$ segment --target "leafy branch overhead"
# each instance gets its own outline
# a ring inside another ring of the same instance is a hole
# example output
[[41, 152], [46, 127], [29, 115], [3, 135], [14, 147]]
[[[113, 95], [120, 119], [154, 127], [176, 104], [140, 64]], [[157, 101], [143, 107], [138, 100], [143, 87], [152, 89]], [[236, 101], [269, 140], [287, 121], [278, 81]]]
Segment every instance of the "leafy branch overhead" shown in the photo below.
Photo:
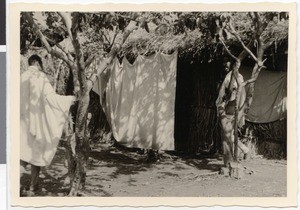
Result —
[[[158, 50], [169, 52], [179, 48], [180, 56], [185, 56], [204, 61], [218, 59], [226, 54], [225, 49], [220, 46], [219, 37], [219, 27], [223, 27], [225, 17], [230, 15], [235, 25], [235, 30], [239, 35], [246, 46], [253, 39], [256, 26], [254, 22], [256, 16], [252, 13], [234, 12], [229, 13], [211, 12], [165, 12], [159, 13], [141, 12], [137, 13], [127, 12], [103, 12], [99, 13], [79, 13], [78, 23], [79, 37], [82, 44], [85, 59], [90, 55], [106, 56], [115, 42], [121, 44], [126, 26], [131, 25], [139, 28], [131, 34], [119, 53], [120, 56], [130, 54], [134, 55], [154, 52]], [[275, 50], [280, 49], [276, 46], [287, 44], [288, 15], [285, 13], [260, 13], [261, 19], [265, 22], [269, 22], [266, 27], [261, 36], [266, 43], [266, 47], [272, 46]], [[56, 13], [48, 12], [43, 14], [47, 24], [42, 24], [41, 31], [51, 40], [50, 45], [55, 45], [69, 36], [64, 24], [62, 24], [61, 17]], [[41, 42], [32, 32], [22, 17], [21, 19], [22, 34], [27, 42], [22, 44], [21, 49], [26, 49], [32, 45], [37, 46], [41, 46]], [[239, 42], [234, 35], [229, 32], [227, 28], [223, 28], [222, 33], [225, 42], [231, 48], [231, 52], [237, 56], [242, 49]], [[252, 49], [259, 43], [256, 41], [250, 44]], [[218, 25], [217, 20], [222, 26]]]

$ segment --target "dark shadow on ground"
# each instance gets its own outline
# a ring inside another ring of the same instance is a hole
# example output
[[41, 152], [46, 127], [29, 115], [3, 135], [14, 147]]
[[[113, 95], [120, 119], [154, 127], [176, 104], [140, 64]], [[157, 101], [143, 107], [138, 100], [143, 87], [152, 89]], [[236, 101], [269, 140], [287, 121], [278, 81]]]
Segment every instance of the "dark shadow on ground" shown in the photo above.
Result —
[[[39, 178], [39, 188], [35, 193], [30, 195], [31, 196], [39, 197], [42, 196], [49, 196], [53, 197], [58, 196], [67, 196], [69, 191], [69, 187], [64, 184], [65, 177], [66, 179], [66, 174], [62, 174], [56, 173], [57, 174], [57, 178], [56, 178], [48, 173], [47, 169], [42, 169]], [[20, 196], [24, 197], [29, 196], [30, 192], [29, 193], [30, 179], [30, 170], [27, 170], [20, 180], [21, 188]]]
[[[196, 168], [201, 174], [200, 170], [218, 171], [223, 166], [216, 163], [220, 157], [212, 155], [201, 156], [189, 155], [173, 152], [160, 153], [160, 158], [158, 162], [146, 162], [147, 156], [145, 150], [109, 145], [93, 150], [90, 154], [87, 170], [88, 173], [87, 180], [88, 185], [84, 191], [82, 196], [114, 196], [105, 190], [103, 185], [104, 183], [112, 180], [116, 180], [123, 176], [128, 176], [128, 186], [136, 186], [136, 180], [131, 178], [131, 175], [133, 175], [148, 171], [156, 167], [163, 169], [158, 173], [162, 174], [161, 178], [172, 177], [176, 177], [180, 178], [176, 171], [180, 172], [185, 170], [189, 167]], [[65, 160], [65, 149], [60, 146], [54, 159], [52, 165], [42, 170], [40, 178], [40, 191], [34, 196], [67, 196], [70, 188], [70, 183], [65, 182], [67, 177], [67, 170], [64, 164]], [[20, 183], [25, 186], [29, 186], [30, 178], [30, 169], [26, 173]], [[172, 171], [164, 171], [164, 168], [172, 166]], [[29, 196], [25, 194], [20, 194], [23, 196]]]
[[176, 162], [180, 162], [190, 166], [193, 167], [197, 168], [198, 170], [202, 170], [219, 171], [222, 166], [223, 168], [223, 164], [219, 161], [222, 160], [222, 156], [218, 154], [208, 154], [202, 153], [204, 154], [198, 154], [194, 155], [182, 153], [174, 152], [166, 152], [174, 161], [172, 162], [167, 163], [170, 164], [174, 164], [175, 168], [178, 170], [186, 170], [184, 169], [186, 168], [176, 164]]
[[[99, 151], [97, 152], [91, 152], [90, 157], [91, 159], [99, 161], [102, 166], [116, 168], [116, 170], [110, 174], [111, 179], [112, 178], [116, 178], [121, 175], [131, 175], [136, 174], [140, 172], [149, 170], [153, 165], [153, 164], [145, 162], [145, 156], [141, 155], [131, 152], [120, 151], [116, 149], [112, 148], [111, 149]], [[93, 164], [88, 166], [92, 169], [94, 167], [99, 167], [99, 164]]]

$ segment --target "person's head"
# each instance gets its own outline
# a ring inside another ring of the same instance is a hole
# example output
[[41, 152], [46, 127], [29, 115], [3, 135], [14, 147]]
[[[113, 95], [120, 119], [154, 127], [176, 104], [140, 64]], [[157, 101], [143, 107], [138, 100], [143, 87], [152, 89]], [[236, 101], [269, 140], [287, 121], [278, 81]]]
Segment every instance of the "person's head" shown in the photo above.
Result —
[[225, 72], [228, 73], [230, 71], [231, 63], [232, 62], [228, 61], [224, 63]]
[[41, 71], [43, 68], [43, 66], [41, 57], [37, 55], [32, 55], [28, 60], [29, 67], [30, 66], [35, 66], [39, 68]]

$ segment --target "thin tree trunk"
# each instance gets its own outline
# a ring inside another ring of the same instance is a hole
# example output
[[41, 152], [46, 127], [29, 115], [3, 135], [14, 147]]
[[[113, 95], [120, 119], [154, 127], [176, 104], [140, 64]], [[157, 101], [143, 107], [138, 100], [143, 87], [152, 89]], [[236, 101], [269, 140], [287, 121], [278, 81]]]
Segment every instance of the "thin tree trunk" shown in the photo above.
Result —
[[73, 13], [71, 30], [67, 29], [72, 32], [70, 34], [75, 53], [80, 91], [78, 106], [76, 117], [75, 132], [75, 140], [76, 144], [75, 149], [76, 154], [75, 155], [75, 159], [76, 165], [74, 179], [73, 177], [71, 188], [69, 195], [72, 196], [76, 196], [78, 193], [84, 186], [86, 174], [86, 166], [90, 151], [89, 140], [85, 135], [87, 115], [88, 108], [90, 99], [89, 96], [89, 92], [93, 85], [87, 83], [86, 74], [86, 68], [83, 56], [83, 53], [81, 49], [81, 45], [78, 39], [77, 35], [78, 13]]
[[235, 98], [234, 111], [234, 119], [233, 126], [234, 132], [233, 130], [234, 136], [234, 141], [233, 146], [234, 144], [234, 150], [232, 154], [233, 154], [233, 159], [236, 163], [238, 155], [238, 120], [239, 110], [239, 106], [240, 86], [238, 79], [240, 64], [241, 66], [241, 62], [238, 58], [234, 64], [234, 66], [232, 72], [233, 75], [237, 84], [236, 94]]
[[[258, 61], [253, 68], [251, 76], [251, 79], [256, 79], [259, 75], [260, 71], [262, 67], [263, 66], [259, 66], [258, 63], [261, 63], [261, 65], [263, 64], [264, 46], [262, 46], [261, 44], [257, 47], [259, 47], [258, 52], [257, 59]], [[249, 84], [246, 96], [245, 107], [247, 113], [252, 103], [253, 99], [255, 86], [255, 82], [253, 82]]]
[[[268, 44], [264, 44], [263, 39], [262, 41], [261, 35], [265, 28], [266, 28], [267, 24], [262, 24], [260, 17], [258, 13], [249, 14], [254, 22], [256, 35], [254, 38], [257, 42], [257, 53], [256, 57], [251, 50], [251, 46], [253, 46], [253, 41], [249, 42], [247, 47], [240, 36], [236, 31], [232, 23], [232, 19], [230, 19], [229, 23], [225, 26], [230, 33], [234, 35], [237, 40], [239, 41], [243, 48], [243, 50], [238, 57], [234, 56], [226, 45], [223, 39], [221, 31], [220, 32], [220, 40], [228, 54], [235, 60], [233, 71], [237, 77], [241, 63], [241, 61], [248, 55], [250, 55], [256, 63], [253, 69], [251, 77], [252, 78], [241, 84], [237, 81], [237, 91], [235, 103], [234, 118], [234, 126], [233, 124], [234, 132], [234, 152], [227, 150], [233, 145], [229, 145], [224, 149], [224, 158], [226, 153], [227, 154], [233, 155], [233, 162], [238, 163], [238, 128], [239, 108], [240, 110], [239, 103], [239, 97], [241, 93], [242, 89], [245, 85], [250, 84], [248, 90], [246, 94], [246, 99], [243, 110], [248, 111], [253, 99], [254, 89], [255, 82], [259, 74], [261, 69], [264, 62], [263, 60], [264, 50], [272, 43], [272, 39]], [[233, 164], [235, 168], [231, 168], [230, 171], [231, 175], [233, 173], [238, 176], [240, 170], [238, 164]], [[228, 160], [232, 160], [232, 156], [231, 158], [224, 159], [224, 164]], [[225, 166], [231, 165], [230, 163]]]
[[[234, 122], [234, 161], [238, 161], [238, 120], [239, 104], [237, 100], [236, 99], [235, 106], [235, 110], [234, 117], [235, 115]], [[238, 90], [237, 92], [237, 96], [239, 94]]]
[[90, 152], [89, 138], [87, 126], [88, 126], [87, 122], [88, 118], [87, 119], [88, 113], [87, 113], [90, 100], [89, 94], [98, 75], [106, 69], [116, 55], [120, 46], [112, 49], [108, 58], [103, 60], [100, 64], [97, 60], [95, 60], [96, 64], [98, 68], [97, 73], [92, 75], [88, 80], [85, 75], [79, 75], [79, 79], [85, 80], [85, 82], [80, 82], [82, 89], [84, 92], [80, 94], [79, 99], [78, 110], [76, 119], [75, 136], [75, 140], [76, 144], [75, 149], [75, 163], [73, 166], [76, 168], [70, 170], [75, 172], [74, 173], [71, 185], [69, 196], [77, 196], [84, 187], [85, 183], [86, 175], [86, 167]]

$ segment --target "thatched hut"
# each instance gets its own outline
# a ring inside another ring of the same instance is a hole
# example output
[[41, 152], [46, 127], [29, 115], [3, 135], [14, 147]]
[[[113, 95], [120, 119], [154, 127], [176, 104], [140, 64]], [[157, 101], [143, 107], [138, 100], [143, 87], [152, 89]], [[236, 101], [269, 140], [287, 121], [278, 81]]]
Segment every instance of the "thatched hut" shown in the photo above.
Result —
[[[213, 40], [208, 43], [202, 37], [201, 33], [197, 30], [188, 32], [185, 34], [173, 35], [167, 34], [161, 35], [155, 34], [155, 36], [147, 33], [142, 30], [131, 35], [120, 53], [121, 57], [126, 56], [129, 60], [133, 61], [138, 54], [148, 55], [157, 51], [162, 51], [166, 53], [172, 53], [175, 49], [179, 50], [177, 69], [177, 79], [175, 109], [175, 145], [176, 151], [195, 154], [212, 153], [220, 152], [222, 147], [219, 132], [220, 130], [216, 110], [215, 103], [218, 93], [218, 89], [224, 77], [223, 72], [223, 63], [227, 56], [226, 52], [223, 49], [222, 45]], [[255, 123], [247, 121], [240, 135], [245, 143], [249, 145], [255, 154], [260, 154], [272, 158], [286, 158], [287, 124], [285, 117], [274, 121], [265, 123]], [[268, 59], [266, 66], [269, 71], [276, 71], [287, 72], [287, 42], [283, 41], [280, 45], [273, 46], [268, 49], [266, 55]], [[246, 58], [243, 63], [244, 68], [250, 71], [254, 65], [250, 58]], [[233, 45], [233, 50], [240, 52], [241, 48], [237, 45]]]
[[[162, 51], [166, 53], [171, 53], [177, 49], [179, 53], [178, 55], [175, 109], [175, 151], [192, 154], [215, 153], [220, 152], [222, 146], [219, 132], [220, 130], [216, 112], [215, 101], [217, 97], [219, 87], [224, 77], [223, 72], [223, 63], [227, 56], [221, 44], [213, 39], [207, 42], [207, 38], [203, 39], [202, 35], [198, 30], [188, 31], [184, 34], [179, 34], [175, 35], [167, 33], [161, 33], [156, 30], [149, 34], [145, 30], [139, 29], [129, 37], [118, 56], [121, 58], [125, 56], [129, 61], [133, 62], [138, 54], [149, 55], [158, 51]], [[252, 147], [255, 152], [273, 158], [286, 158], [287, 129], [287, 123], [285, 118], [271, 122], [265, 123], [259, 123], [247, 122], [241, 134], [248, 145]], [[91, 102], [89, 110], [93, 113], [90, 125], [91, 137], [96, 140], [101, 139], [109, 132], [109, 127], [103, 111], [100, 107], [98, 95], [91, 90]], [[60, 61], [50, 59], [47, 66], [47, 71], [50, 72], [50, 76], [54, 82], [59, 81], [56, 89], [59, 94], [72, 94], [73, 90], [71, 71], [54, 71], [51, 63], [56, 66], [60, 66], [60, 64], [54, 63]], [[281, 45], [268, 49], [267, 53], [268, 61], [266, 64], [268, 69], [272, 71], [287, 71], [287, 55], [285, 52], [287, 48], [287, 42], [283, 42]], [[246, 59], [243, 64], [251, 68], [254, 64], [250, 59]], [[232, 49], [237, 52], [241, 51], [241, 47], [233, 45]], [[65, 68], [63, 64], [60, 68]]]

